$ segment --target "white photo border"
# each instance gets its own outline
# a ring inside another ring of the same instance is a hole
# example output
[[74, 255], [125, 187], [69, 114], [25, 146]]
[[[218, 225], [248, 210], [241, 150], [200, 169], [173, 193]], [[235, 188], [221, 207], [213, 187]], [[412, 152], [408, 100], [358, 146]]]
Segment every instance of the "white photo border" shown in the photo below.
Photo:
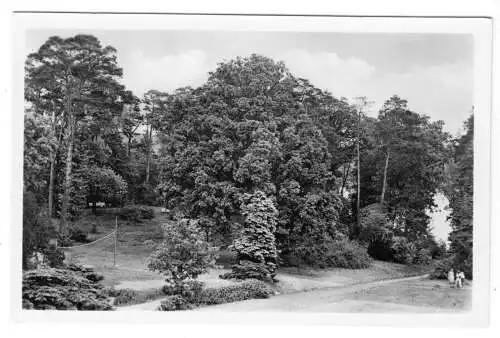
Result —
[[[311, 16], [181, 15], [157, 14], [98, 14], [18, 13], [13, 16], [14, 45], [13, 64], [13, 153], [12, 164], [11, 277], [11, 307], [14, 321], [47, 321], [90, 322], [188, 324], [229, 324], [233, 325], [262, 324], [295, 325], [300, 324], [323, 325], [418, 326], [443, 326], [450, 327], [473, 326], [485, 326], [489, 323], [490, 256], [491, 122], [492, 20], [487, 18], [361, 17]], [[474, 38], [474, 105], [475, 109], [474, 140], [474, 220], [473, 251], [474, 273], [472, 310], [466, 313], [446, 314], [415, 314], [313, 313], [232, 313], [188, 312], [115, 312], [39, 311], [21, 309], [22, 201], [23, 119], [24, 112], [23, 93], [25, 37], [28, 31], [37, 29], [64, 30], [155, 30], [268, 31], [358, 33], [420, 33], [471, 34]]]

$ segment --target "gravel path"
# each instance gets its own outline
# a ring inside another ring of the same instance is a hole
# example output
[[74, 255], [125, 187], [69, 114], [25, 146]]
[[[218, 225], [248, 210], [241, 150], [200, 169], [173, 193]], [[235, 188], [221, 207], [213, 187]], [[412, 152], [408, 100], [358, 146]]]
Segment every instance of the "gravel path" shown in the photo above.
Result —
[[[426, 309], [421, 308], [395, 304], [387, 304], [381, 309], [379, 302], [368, 302], [352, 301], [342, 304], [339, 303], [343, 296], [362, 290], [393, 283], [403, 282], [424, 279], [429, 275], [414, 276], [416, 277], [396, 278], [348, 285], [332, 286], [328, 286], [316, 290], [279, 295], [266, 299], [251, 300], [198, 308], [193, 311], [228, 311], [232, 312], [245, 311], [297, 311], [356, 312], [369, 310], [371, 309], [379, 311], [411, 311], [420, 312]], [[117, 311], [155, 311], [161, 302], [161, 299], [150, 302], [130, 306], [118, 307]]]
[[194, 311], [222, 311], [237, 312], [270, 311], [299, 312], [303, 311], [312, 312], [393, 312], [419, 310], [418, 312], [427, 312], [419, 307], [396, 304], [382, 304], [378, 302], [370, 302], [345, 299], [351, 294], [365, 290], [385, 285], [410, 281], [415, 281], [428, 278], [428, 275], [420, 275], [420, 276], [390, 279], [333, 287], [297, 293], [279, 295], [268, 299], [258, 299], [199, 308]]

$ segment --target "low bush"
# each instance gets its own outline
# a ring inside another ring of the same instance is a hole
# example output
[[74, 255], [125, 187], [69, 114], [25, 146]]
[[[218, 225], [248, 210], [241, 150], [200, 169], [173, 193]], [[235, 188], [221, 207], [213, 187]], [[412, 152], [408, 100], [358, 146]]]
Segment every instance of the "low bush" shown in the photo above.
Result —
[[318, 249], [314, 255], [310, 250], [308, 255], [302, 253], [298, 250], [295, 255], [291, 255], [284, 257], [284, 261], [289, 265], [294, 266], [299, 266], [303, 265], [316, 267], [319, 268], [333, 268], [331, 267], [354, 269], [361, 269], [369, 267], [373, 261], [365, 248], [356, 242], [342, 237], [341, 239], [325, 241]]
[[178, 295], [183, 297], [190, 302], [197, 303], [200, 295], [203, 289], [204, 283], [196, 280], [187, 280], [179, 284], [168, 284], [162, 287], [162, 292], [167, 295]]
[[95, 283], [97, 283], [103, 280], [104, 276], [95, 272], [93, 268], [91, 266], [75, 264], [72, 263], [67, 266], [68, 270], [74, 271], [81, 274], [87, 279]]
[[337, 240], [328, 245], [325, 252], [325, 263], [328, 267], [332, 267], [354, 269], [361, 269], [369, 267], [372, 262], [372, 258], [368, 255], [367, 250], [356, 242], [345, 239], [343, 240]]
[[108, 296], [114, 298], [113, 305], [123, 305], [133, 303], [136, 299], [138, 295], [138, 292], [132, 289], [108, 289], [107, 292]]
[[122, 289], [106, 288], [105, 292], [107, 296], [113, 298], [113, 305], [118, 306], [131, 305], [144, 303], [166, 297], [162, 289], [132, 290], [134, 289]]
[[265, 280], [269, 282], [276, 282], [275, 276], [276, 264], [272, 263], [253, 262], [246, 260], [242, 260], [237, 264], [233, 264], [231, 272], [220, 275], [219, 277], [223, 279], [256, 279]]
[[44, 250], [43, 253], [45, 256], [47, 260], [49, 267], [59, 268], [64, 266], [65, 255], [63, 251], [60, 250], [53, 246], [50, 246]]
[[69, 269], [65, 269], [45, 268], [23, 272], [22, 298], [23, 300], [23, 308], [42, 310], [48, 309], [61, 310], [112, 310], [112, 307], [102, 285], [95, 281], [95, 278], [90, 279], [86, 277], [91, 275], [95, 276], [94, 272], [87, 269], [82, 270], [74, 266], [73, 270]]
[[88, 243], [89, 241], [87, 237], [87, 233], [80, 229], [75, 227], [73, 227], [69, 229], [69, 239], [76, 242], [83, 243]]
[[171, 295], [162, 300], [158, 308], [159, 311], [170, 311], [183, 310], [187, 310], [191, 309], [195, 307], [196, 306], [185, 299], [185, 298], [179, 295]]
[[143, 206], [129, 205], [131, 206], [126, 206], [120, 209], [118, 213], [119, 218], [127, 221], [134, 222], [140, 222], [145, 219], [153, 219], [155, 216], [153, 208]]
[[408, 241], [405, 237], [394, 237], [391, 246], [393, 259], [396, 263], [407, 264], [412, 264], [415, 258], [417, 253], [417, 249], [413, 243]]
[[259, 280], [246, 280], [233, 285], [216, 288], [207, 288], [201, 291], [199, 299], [199, 304], [213, 305], [233, 302], [251, 299], [259, 299], [268, 298], [275, 293], [272, 288], [267, 284]]

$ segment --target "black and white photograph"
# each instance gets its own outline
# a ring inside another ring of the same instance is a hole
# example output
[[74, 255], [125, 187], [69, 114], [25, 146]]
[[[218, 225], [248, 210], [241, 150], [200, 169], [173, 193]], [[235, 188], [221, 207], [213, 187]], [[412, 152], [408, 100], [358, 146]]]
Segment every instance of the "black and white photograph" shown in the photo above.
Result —
[[19, 123], [19, 211], [17, 265], [13, 304], [22, 314], [108, 311], [131, 318], [146, 313], [166, 316], [179, 313], [186, 317], [269, 313], [286, 314], [348, 314], [355, 316], [394, 315], [439, 320], [435, 315], [447, 316], [449, 325], [461, 325], [478, 313], [487, 316], [489, 265], [489, 201], [491, 20], [482, 18], [370, 18], [278, 16], [96, 14], [21, 13], [17, 15], [16, 100]]

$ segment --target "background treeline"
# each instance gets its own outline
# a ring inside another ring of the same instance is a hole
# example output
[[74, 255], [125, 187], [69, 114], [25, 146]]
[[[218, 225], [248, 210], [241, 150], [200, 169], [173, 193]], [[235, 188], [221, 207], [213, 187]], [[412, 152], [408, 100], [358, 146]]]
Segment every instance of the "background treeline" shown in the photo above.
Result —
[[[25, 256], [46, 246], [46, 237], [66, 235], [72, 223], [89, 204], [95, 209], [98, 201], [113, 206], [132, 204], [165, 206], [183, 217], [197, 220], [206, 241], [221, 247], [245, 241], [241, 238], [267, 237], [265, 249], [251, 247], [244, 250], [264, 250], [265, 264], [304, 264], [322, 266], [365, 267], [370, 259], [366, 253], [377, 259], [423, 264], [446, 255], [453, 264], [466, 265], [471, 276], [472, 221], [473, 116], [465, 123], [465, 135], [455, 138], [443, 131], [443, 122], [410, 110], [405, 99], [394, 96], [386, 101], [375, 118], [364, 115], [369, 105], [364, 97], [353, 103], [316, 87], [307, 80], [294, 76], [285, 64], [257, 54], [220, 63], [204, 84], [196, 88], [181, 88], [169, 93], [152, 89], [140, 98], [120, 84], [122, 73], [113, 47], [104, 47], [94, 36], [78, 35], [67, 39], [52, 37], [26, 60], [24, 176], [25, 210], [24, 231]], [[429, 211], [435, 207], [434, 196], [440, 191], [450, 200], [452, 232], [449, 251], [431, 235]], [[247, 229], [259, 222], [268, 222], [274, 239]]]

